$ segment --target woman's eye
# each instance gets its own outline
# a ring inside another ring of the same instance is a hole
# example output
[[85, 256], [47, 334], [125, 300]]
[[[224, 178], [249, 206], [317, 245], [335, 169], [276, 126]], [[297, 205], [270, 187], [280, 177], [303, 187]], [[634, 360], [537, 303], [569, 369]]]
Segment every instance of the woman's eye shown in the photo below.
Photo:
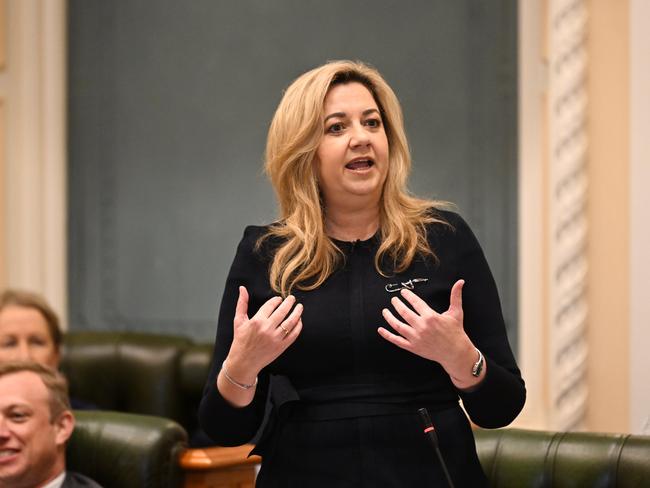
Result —
[[378, 119], [369, 119], [366, 121], [366, 125], [372, 128], [377, 128], [381, 126], [381, 121]]
[[328, 127], [327, 132], [332, 133], [336, 133], [340, 132], [344, 129], [344, 125], [341, 123], [334, 123]]

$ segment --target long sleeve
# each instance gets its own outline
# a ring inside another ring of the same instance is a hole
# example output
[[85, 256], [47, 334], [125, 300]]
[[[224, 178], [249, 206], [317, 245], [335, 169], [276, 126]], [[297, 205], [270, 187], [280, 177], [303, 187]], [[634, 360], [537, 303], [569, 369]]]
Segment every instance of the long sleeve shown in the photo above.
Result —
[[[248, 406], [241, 408], [232, 407], [221, 395], [216, 385], [216, 380], [223, 362], [227, 356], [233, 339], [233, 322], [238, 293], [238, 288], [241, 284], [250, 290], [264, 284], [255, 279], [260, 275], [266, 276], [266, 265], [253, 249], [261, 228], [252, 226], [245, 229], [244, 236], [239, 245], [226, 282], [219, 314], [216, 338], [212, 363], [199, 408], [198, 416], [201, 427], [217, 444], [224, 446], [240, 445], [250, 441], [255, 435], [262, 423], [269, 381], [267, 373], [261, 372], [254, 399]], [[249, 314], [253, 314], [259, 307], [259, 293], [250, 293]]]
[[457, 252], [456, 259], [457, 279], [465, 279], [463, 293], [464, 325], [466, 332], [475, 345], [484, 354], [487, 366], [486, 377], [476, 390], [469, 392], [459, 392], [466, 410], [473, 422], [482, 427], [489, 428], [502, 427], [512, 422], [522, 409], [525, 402], [526, 392], [524, 383], [509, 344], [496, 285], [483, 252], [475, 236], [462, 218], [455, 214], [445, 215], [456, 230], [451, 237]]

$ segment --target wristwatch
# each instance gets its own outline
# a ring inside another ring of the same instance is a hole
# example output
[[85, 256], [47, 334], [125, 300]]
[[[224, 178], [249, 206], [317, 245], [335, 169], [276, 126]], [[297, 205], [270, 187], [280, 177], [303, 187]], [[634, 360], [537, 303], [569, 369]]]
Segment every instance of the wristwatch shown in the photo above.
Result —
[[478, 354], [478, 359], [474, 364], [472, 368], [472, 374], [475, 378], [476, 377], [480, 376], [481, 373], [484, 365], [484, 357], [480, 350], [477, 348], [475, 348]]

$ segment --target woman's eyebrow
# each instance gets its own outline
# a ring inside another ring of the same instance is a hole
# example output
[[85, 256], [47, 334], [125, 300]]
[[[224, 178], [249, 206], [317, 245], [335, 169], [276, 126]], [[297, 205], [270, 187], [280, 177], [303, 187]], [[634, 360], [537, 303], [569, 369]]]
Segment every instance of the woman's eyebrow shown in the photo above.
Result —
[[[326, 121], [331, 118], [341, 118], [346, 117], [347, 114], [344, 112], [337, 112], [330, 114], [325, 117], [324, 121]], [[379, 110], [375, 108], [371, 108], [362, 112], [362, 116], [366, 116], [372, 113], [376, 113], [379, 114]]]
[[366, 110], [361, 114], [365, 116], [371, 114], [371, 113], [375, 113], [380, 114], [379, 110], [374, 108], [371, 108]]
[[342, 118], [346, 116], [347, 115], [343, 112], [337, 112], [326, 116], [324, 120], [325, 121], [326, 121], [331, 118]]

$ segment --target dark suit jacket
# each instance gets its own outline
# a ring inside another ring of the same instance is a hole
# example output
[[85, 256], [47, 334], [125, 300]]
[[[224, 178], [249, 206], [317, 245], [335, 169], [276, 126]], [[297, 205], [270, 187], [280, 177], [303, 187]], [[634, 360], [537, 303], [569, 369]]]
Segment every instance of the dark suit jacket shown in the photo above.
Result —
[[103, 488], [98, 483], [87, 477], [76, 472], [68, 471], [66, 474], [64, 481], [61, 488]]

